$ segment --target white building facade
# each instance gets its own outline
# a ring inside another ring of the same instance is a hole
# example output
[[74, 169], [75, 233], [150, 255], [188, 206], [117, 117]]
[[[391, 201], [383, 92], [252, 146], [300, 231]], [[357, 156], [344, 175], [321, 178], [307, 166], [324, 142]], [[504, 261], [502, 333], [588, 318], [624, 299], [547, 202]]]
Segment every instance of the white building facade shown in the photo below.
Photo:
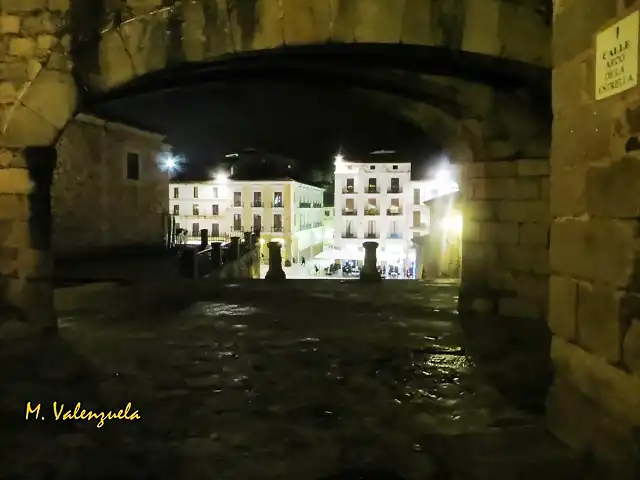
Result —
[[363, 241], [374, 241], [379, 243], [377, 254], [380, 263], [405, 269], [411, 268], [415, 258], [415, 251], [411, 238], [428, 234], [430, 226], [429, 208], [423, 203], [428, 200], [457, 190], [457, 185], [452, 178], [435, 178], [427, 180], [411, 181], [411, 163], [364, 163], [344, 160], [339, 157], [336, 161], [335, 172], [335, 228], [334, 241], [336, 249], [336, 259], [362, 261], [364, 256]]
[[290, 179], [261, 181], [232, 180], [221, 177], [214, 180], [195, 182], [172, 182], [169, 186], [170, 213], [174, 216], [175, 228], [187, 229], [189, 243], [199, 243], [201, 229], [208, 229], [210, 239], [224, 241], [234, 236], [241, 236], [244, 231], [261, 230], [262, 253], [266, 262], [268, 258], [266, 243], [273, 240], [283, 243], [282, 255], [284, 260], [299, 261], [302, 257], [311, 258], [322, 251], [324, 210], [322, 204], [324, 190], [315, 186], [303, 184]]

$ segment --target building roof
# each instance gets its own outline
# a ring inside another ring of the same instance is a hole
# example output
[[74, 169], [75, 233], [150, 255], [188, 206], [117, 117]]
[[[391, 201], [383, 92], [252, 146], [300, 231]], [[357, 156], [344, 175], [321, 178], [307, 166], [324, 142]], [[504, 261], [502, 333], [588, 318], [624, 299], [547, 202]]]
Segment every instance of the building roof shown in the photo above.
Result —
[[75, 120], [81, 122], [118, 130], [129, 132], [136, 135], [146, 137], [164, 143], [166, 135], [146, 128], [142, 128], [138, 125], [133, 125], [129, 122], [119, 121], [87, 113], [80, 113], [76, 115]]
[[374, 164], [379, 163], [402, 164], [409, 164], [413, 161], [405, 154], [400, 154], [393, 150], [377, 150], [363, 155], [351, 156], [345, 153], [344, 156], [344, 161], [350, 163]]

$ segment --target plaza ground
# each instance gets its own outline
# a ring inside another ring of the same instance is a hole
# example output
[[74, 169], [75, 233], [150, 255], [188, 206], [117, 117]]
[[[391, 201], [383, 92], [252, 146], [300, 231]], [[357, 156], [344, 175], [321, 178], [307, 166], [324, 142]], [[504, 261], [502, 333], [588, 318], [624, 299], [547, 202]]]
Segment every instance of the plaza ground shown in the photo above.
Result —
[[[376, 285], [325, 280], [290, 281], [277, 285], [257, 280], [222, 284], [204, 298], [177, 305], [159, 298], [157, 305], [131, 316], [115, 318], [86, 314], [60, 318], [60, 340], [11, 342], [0, 347], [0, 383], [5, 388], [0, 399], [0, 479], [193, 479], [237, 480], [348, 479], [555, 479], [586, 478], [578, 460], [546, 432], [541, 415], [515, 408], [487, 379], [469, 350], [456, 310], [456, 285], [428, 285], [413, 281], [382, 282]], [[52, 401], [99, 411], [120, 409], [129, 401], [143, 418], [135, 421], [109, 421], [99, 430], [93, 420], [53, 420]], [[25, 402], [41, 403], [44, 420], [25, 420]]]

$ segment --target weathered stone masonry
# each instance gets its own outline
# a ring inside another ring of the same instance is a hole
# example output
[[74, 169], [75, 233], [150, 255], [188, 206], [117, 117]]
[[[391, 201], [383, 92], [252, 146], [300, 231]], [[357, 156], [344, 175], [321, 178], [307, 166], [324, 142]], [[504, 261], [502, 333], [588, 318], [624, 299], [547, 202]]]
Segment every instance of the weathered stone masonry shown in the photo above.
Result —
[[464, 165], [461, 189], [464, 199], [463, 257], [461, 303], [461, 310], [498, 314], [507, 317], [533, 318], [544, 322], [547, 302], [549, 231], [549, 163], [547, 159], [523, 159], [511, 162], [481, 162]]
[[[57, 255], [72, 256], [89, 252], [97, 252], [132, 246], [163, 246], [168, 209], [168, 175], [158, 167], [157, 155], [169, 146], [163, 144], [164, 136], [117, 123], [108, 122], [92, 116], [82, 114], [75, 117], [65, 129], [57, 144], [58, 158], [52, 190], [53, 238], [53, 252]], [[126, 179], [126, 158], [128, 153], [138, 154], [140, 176], [138, 180]]]
[[639, 1], [606, 1], [575, 0], [554, 3], [553, 139], [551, 161], [551, 225], [549, 325], [554, 335], [550, 351], [557, 375], [548, 398], [549, 425], [559, 437], [579, 449], [591, 451], [620, 465], [627, 474], [640, 475], [640, 444], [638, 436], [640, 425], [640, 293], [639, 277], [640, 157], [636, 151], [626, 151], [627, 142], [640, 134], [640, 91], [638, 87], [600, 101], [595, 102], [593, 34], [639, 7]]

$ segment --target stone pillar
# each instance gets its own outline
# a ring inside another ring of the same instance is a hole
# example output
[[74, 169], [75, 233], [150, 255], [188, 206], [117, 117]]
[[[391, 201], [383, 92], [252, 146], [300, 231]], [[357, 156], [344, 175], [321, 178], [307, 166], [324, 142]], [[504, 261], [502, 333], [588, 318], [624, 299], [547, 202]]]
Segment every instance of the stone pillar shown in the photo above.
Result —
[[55, 333], [58, 327], [54, 310], [52, 279], [53, 267], [51, 252], [51, 186], [57, 155], [55, 147], [31, 147], [20, 151], [0, 150], [0, 237], [2, 242], [0, 246], [0, 299], [15, 310], [17, 320], [23, 323], [25, 334], [40, 334]]
[[381, 277], [377, 269], [377, 260], [376, 251], [379, 244], [373, 241], [369, 241], [362, 243], [365, 250], [364, 264], [360, 271], [360, 279], [367, 281], [380, 281]]
[[230, 242], [231, 259], [232, 261], [236, 261], [240, 258], [241, 254], [240, 249], [240, 237], [231, 237]]
[[201, 229], [200, 232], [201, 241], [200, 244], [200, 251], [204, 250], [208, 247], [209, 243], [209, 239], [208, 230], [206, 229]]
[[282, 267], [282, 261], [281, 250], [282, 246], [280, 242], [271, 241], [267, 245], [269, 249], [269, 268], [267, 273], [265, 277], [266, 280], [272, 280], [277, 281], [286, 279], [286, 275]]
[[[608, 70], [613, 76], [595, 78], [595, 62], [601, 62], [603, 51], [596, 51], [596, 32], [612, 25], [609, 44], [601, 45], [607, 50], [630, 41], [629, 49], [637, 49], [637, 43], [630, 39], [629, 32], [634, 32], [637, 40], [638, 18], [630, 19], [630, 25], [619, 28], [620, 38], [616, 39], [616, 22], [632, 11], [637, 14], [638, 2], [604, 2], [596, 9], [592, 0], [574, 0], [568, 3], [555, 1], [553, 53], [554, 65], [552, 94], [554, 116], [551, 161], [551, 213], [549, 303], [548, 323], [552, 333], [551, 356], [555, 369], [554, 382], [547, 398], [547, 412], [550, 429], [561, 439], [578, 449], [588, 452], [617, 466], [618, 471], [607, 478], [639, 478], [638, 433], [640, 425], [640, 271], [638, 234], [640, 167], [640, 87], [615, 91], [607, 98], [595, 100], [598, 87], [637, 75], [636, 66], [621, 61], [626, 72], [622, 76], [620, 68]], [[572, 28], [577, 18], [585, 19], [592, 31]]]
[[252, 232], [248, 231], [249, 232], [243, 232], [243, 240], [245, 244], [248, 248], [252, 245], [251, 236], [252, 238]]
[[221, 242], [212, 242], [210, 245], [211, 250], [210, 253], [211, 264], [213, 269], [219, 268], [222, 264], [222, 246]]

